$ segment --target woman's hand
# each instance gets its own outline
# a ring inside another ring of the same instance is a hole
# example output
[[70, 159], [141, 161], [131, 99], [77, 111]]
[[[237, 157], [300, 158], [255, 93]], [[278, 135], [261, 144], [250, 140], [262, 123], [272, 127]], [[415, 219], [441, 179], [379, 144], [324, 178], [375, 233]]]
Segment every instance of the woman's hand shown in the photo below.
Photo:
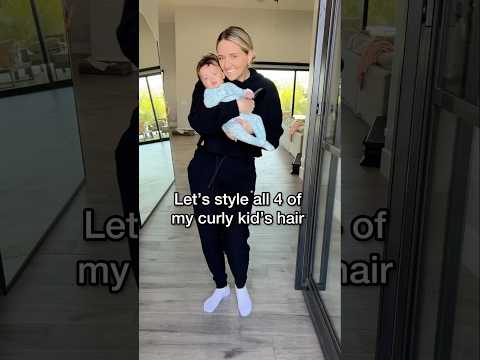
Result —
[[250, 123], [243, 119], [239, 117], [238, 117], [234, 120], [237, 121], [249, 134], [253, 134], [253, 130]]
[[255, 106], [255, 104], [254, 100], [243, 98], [241, 98], [237, 100], [236, 99], [239, 110], [239, 112], [247, 114], [251, 114]]

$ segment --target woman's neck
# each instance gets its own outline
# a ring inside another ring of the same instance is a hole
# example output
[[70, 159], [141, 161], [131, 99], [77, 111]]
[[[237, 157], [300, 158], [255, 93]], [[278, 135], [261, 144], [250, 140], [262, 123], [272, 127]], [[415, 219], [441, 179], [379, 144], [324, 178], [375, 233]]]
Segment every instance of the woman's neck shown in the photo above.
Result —
[[248, 68], [247, 68], [245, 72], [241, 74], [237, 80], [241, 82], [243, 82], [249, 78], [250, 76], [250, 72]]

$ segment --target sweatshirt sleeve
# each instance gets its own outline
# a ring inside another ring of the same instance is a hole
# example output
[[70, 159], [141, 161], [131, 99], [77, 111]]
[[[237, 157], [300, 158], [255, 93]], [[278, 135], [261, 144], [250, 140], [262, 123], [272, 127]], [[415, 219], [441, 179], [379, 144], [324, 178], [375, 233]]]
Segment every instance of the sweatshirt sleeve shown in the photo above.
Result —
[[220, 95], [219, 89], [217, 88], [215, 89], [206, 89], [204, 92], [204, 103], [205, 107], [210, 108], [211, 108], [219, 104], [221, 100]]
[[222, 84], [222, 86], [227, 96], [233, 98], [237, 99], [243, 97], [244, 95], [245, 90], [243, 89], [242, 89], [234, 84], [229, 82]]
[[190, 111], [188, 118], [191, 127], [201, 135], [206, 135], [221, 132], [221, 126], [232, 118], [239, 116], [239, 110], [236, 101], [224, 102], [220, 102], [217, 107], [207, 108], [204, 103], [204, 92], [205, 88], [201, 82], [198, 80], [192, 95], [192, 101]]
[[262, 116], [266, 132], [266, 138], [276, 149], [279, 145], [279, 140], [284, 131], [282, 127], [282, 112], [280, 100], [277, 89], [273, 83], [270, 83], [266, 92], [265, 90], [265, 96], [264, 100], [267, 104], [267, 108], [265, 116]]

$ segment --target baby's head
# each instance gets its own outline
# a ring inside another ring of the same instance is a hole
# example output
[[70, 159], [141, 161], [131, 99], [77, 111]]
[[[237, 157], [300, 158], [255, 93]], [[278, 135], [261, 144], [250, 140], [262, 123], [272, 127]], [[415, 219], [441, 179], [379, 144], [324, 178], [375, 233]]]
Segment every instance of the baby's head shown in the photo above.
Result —
[[202, 57], [200, 61], [198, 62], [196, 70], [199, 79], [207, 89], [210, 88], [215, 88], [223, 84], [225, 76], [220, 66], [217, 58], [215, 54], [210, 53]]

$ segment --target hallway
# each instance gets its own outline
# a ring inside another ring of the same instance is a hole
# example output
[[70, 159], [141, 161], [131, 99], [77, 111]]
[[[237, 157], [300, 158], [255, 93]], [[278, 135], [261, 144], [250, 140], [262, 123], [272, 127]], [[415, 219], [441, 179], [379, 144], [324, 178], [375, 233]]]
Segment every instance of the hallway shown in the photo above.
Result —
[[[264, 225], [250, 226], [250, 264], [247, 285], [253, 301], [253, 312], [248, 318], [239, 318], [234, 292], [219, 307], [214, 314], [203, 313], [202, 303], [213, 289], [214, 285], [204, 259], [195, 225], [190, 228], [170, 225], [170, 214], [175, 213], [192, 213], [190, 208], [173, 207], [173, 192], [178, 191], [182, 196], [189, 192], [186, 175], [186, 168], [192, 155], [198, 136], [177, 136], [172, 139], [173, 157], [175, 169], [175, 183], [163, 199], [140, 233], [140, 351], [142, 360], [165, 359], [179, 359], [213, 360], [227, 358], [272, 360], [323, 359], [316, 335], [301, 292], [294, 290], [296, 251], [298, 236], [298, 226], [280, 225]], [[256, 194], [267, 190], [274, 194], [281, 191], [284, 195], [295, 194], [303, 189], [299, 178], [290, 174], [290, 157], [286, 151], [279, 149], [256, 160], [257, 174]], [[274, 214], [278, 210], [292, 214], [297, 208], [272, 204], [270, 207], [256, 208], [252, 211], [262, 210]], [[229, 284], [234, 287], [232, 274], [227, 270]]]

